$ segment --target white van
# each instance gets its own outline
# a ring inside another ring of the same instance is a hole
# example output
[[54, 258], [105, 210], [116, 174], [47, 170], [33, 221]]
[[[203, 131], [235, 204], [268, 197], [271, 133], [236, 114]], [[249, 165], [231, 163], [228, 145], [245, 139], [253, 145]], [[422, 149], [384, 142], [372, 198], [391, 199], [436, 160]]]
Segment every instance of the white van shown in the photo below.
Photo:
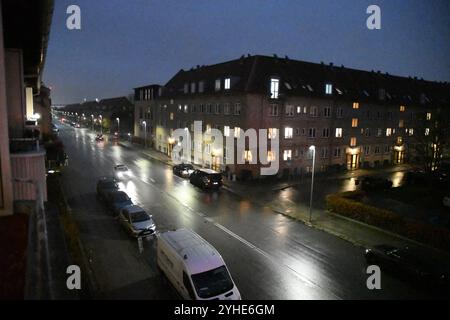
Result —
[[215, 248], [193, 231], [184, 228], [179, 230], [164, 232], [157, 235], [157, 264], [184, 299], [201, 300], [240, 300], [241, 296], [222, 258]]

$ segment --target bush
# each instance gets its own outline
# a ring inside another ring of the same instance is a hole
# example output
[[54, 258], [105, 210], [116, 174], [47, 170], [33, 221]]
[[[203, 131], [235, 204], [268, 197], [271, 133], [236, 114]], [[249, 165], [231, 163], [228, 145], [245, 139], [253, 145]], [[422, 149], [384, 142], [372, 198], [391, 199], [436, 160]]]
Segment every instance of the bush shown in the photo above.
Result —
[[400, 215], [392, 211], [379, 208], [365, 204], [359, 201], [364, 197], [364, 192], [357, 191], [327, 195], [326, 200], [326, 205], [328, 210], [347, 217], [390, 231], [414, 240], [439, 248], [450, 251], [450, 232], [446, 229], [433, 226], [418, 222], [409, 221], [405, 219]]

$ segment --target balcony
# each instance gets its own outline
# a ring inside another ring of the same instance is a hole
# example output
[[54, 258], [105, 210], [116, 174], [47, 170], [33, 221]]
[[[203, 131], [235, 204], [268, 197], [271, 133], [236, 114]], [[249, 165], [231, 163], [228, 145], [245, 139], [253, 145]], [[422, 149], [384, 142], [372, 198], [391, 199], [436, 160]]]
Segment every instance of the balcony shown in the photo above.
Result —
[[14, 201], [27, 200], [33, 200], [41, 203], [47, 200], [45, 158], [46, 152], [44, 148], [39, 145], [39, 140], [30, 138], [32, 139], [10, 139], [10, 146], [11, 168], [13, 184], [13, 193]]

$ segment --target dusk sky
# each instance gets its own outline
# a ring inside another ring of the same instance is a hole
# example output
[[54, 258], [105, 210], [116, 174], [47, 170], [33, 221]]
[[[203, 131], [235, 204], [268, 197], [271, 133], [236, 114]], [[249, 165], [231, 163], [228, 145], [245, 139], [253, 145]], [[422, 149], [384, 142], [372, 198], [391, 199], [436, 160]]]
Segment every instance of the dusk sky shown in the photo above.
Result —
[[[329, 0], [106, 0], [56, 0], [44, 75], [44, 83], [52, 88], [53, 104], [64, 104], [130, 94], [134, 87], [153, 83], [164, 84], [180, 69], [189, 69], [197, 65], [208, 65], [238, 58], [243, 54], [287, 55], [292, 59], [327, 63], [365, 70], [378, 70], [404, 76], [417, 76], [429, 80], [450, 81], [450, 0], [351, 0], [339, 1]], [[67, 30], [66, 25], [66, 9], [71, 3], [81, 7], [81, 30]], [[381, 30], [369, 30], [366, 26], [366, 9], [371, 3], [381, 7]]]

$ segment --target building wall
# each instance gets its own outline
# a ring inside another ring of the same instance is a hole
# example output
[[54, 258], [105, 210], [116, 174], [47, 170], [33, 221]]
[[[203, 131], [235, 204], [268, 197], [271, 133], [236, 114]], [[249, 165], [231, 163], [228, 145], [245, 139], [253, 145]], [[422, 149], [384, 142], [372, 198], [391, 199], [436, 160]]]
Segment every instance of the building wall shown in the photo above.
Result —
[[22, 51], [17, 49], [5, 49], [5, 65], [6, 83], [7, 105], [9, 132], [9, 138], [19, 138], [23, 137], [24, 128], [26, 114], [24, 96], [24, 83], [23, 74]]
[[9, 148], [8, 118], [6, 86], [6, 82], [5, 51], [3, 45], [3, 23], [2, 19], [1, 6], [0, 7], [0, 216], [9, 215], [13, 213], [13, 194], [12, 187], [11, 168]]

